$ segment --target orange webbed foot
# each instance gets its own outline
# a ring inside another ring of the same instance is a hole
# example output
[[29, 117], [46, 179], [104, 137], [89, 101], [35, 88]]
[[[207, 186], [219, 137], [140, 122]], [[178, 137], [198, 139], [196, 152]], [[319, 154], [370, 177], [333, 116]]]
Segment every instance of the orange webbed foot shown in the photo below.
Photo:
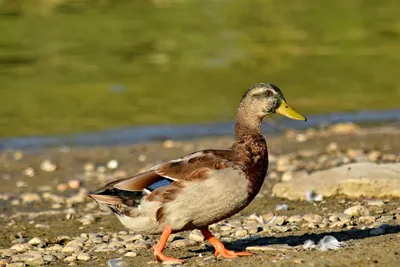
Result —
[[253, 254], [249, 252], [236, 252], [231, 250], [227, 250], [223, 244], [223, 243], [216, 239], [211, 233], [208, 229], [202, 229], [201, 231], [205, 238], [212, 244], [215, 249], [215, 251], [214, 255], [218, 257], [219, 254], [225, 258], [235, 258], [239, 256], [250, 256]]
[[153, 253], [157, 260], [161, 262], [168, 261], [180, 262], [183, 263], [184, 261], [180, 259], [175, 258], [166, 256], [162, 252], [167, 242], [168, 238], [172, 231], [172, 230], [169, 226], [165, 226], [165, 227], [161, 236], [160, 240], [156, 245], [151, 248], [153, 251]]
[[220, 254], [225, 258], [235, 258], [239, 256], [249, 256], [253, 255], [252, 253], [248, 252], [237, 252], [230, 250], [224, 249], [222, 250], [216, 250], [214, 254], [216, 256], [218, 256]]

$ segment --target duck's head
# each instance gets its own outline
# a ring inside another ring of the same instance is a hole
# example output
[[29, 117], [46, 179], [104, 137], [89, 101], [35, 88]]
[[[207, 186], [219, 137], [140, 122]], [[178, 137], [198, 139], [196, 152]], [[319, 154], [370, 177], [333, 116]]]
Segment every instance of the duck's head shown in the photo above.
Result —
[[241, 106], [255, 115], [261, 119], [268, 115], [277, 113], [285, 116], [295, 120], [301, 120], [306, 121], [306, 118], [289, 107], [282, 92], [276, 85], [264, 83], [260, 83], [251, 87], [244, 95], [241, 102]]

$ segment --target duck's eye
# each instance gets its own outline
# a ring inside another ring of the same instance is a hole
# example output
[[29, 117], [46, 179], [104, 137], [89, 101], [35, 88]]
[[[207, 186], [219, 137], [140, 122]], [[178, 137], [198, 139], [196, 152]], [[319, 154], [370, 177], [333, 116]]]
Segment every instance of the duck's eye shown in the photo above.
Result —
[[272, 97], [273, 95], [273, 93], [269, 90], [268, 89], [265, 93], [266, 97]]

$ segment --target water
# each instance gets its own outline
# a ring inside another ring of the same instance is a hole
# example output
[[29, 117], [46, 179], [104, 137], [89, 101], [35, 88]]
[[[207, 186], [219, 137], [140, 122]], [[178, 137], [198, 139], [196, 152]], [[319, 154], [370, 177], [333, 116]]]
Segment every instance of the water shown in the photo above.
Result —
[[[137, 126], [101, 131], [76, 134], [65, 136], [44, 136], [5, 138], [0, 138], [0, 150], [15, 149], [27, 149], [51, 147], [67, 145], [70, 146], [100, 146], [123, 145], [140, 143], [158, 140], [187, 140], [199, 137], [214, 136], [232, 135], [233, 131], [233, 122], [229, 123], [218, 123], [183, 125], [167, 125]], [[344, 113], [337, 113], [314, 115], [307, 116], [308, 120], [306, 123], [287, 119], [278, 119], [278, 126], [271, 127], [271, 125], [263, 124], [263, 132], [266, 134], [276, 134], [288, 129], [303, 129], [341, 122], [368, 123], [375, 123], [396, 122], [400, 122], [400, 109], [382, 111], [363, 111]]]
[[[293, 0], [282, 1], [270, 0], [237, 1], [229, 0], [164, 0], [160, 1], [104, 0], [56, 0], [0, 0], [0, 137], [55, 135], [46, 139], [49, 144], [60, 143], [58, 135], [97, 131], [134, 125], [197, 125], [231, 120], [243, 92], [250, 86], [260, 82], [270, 82], [279, 86], [291, 106], [300, 113], [311, 114], [363, 110], [382, 110], [399, 108], [400, 90], [399, 82], [400, 56], [400, 1], [346, 0], [327, 1]], [[229, 124], [222, 126], [207, 124], [191, 133], [191, 127], [143, 127], [120, 130], [117, 135], [105, 130], [104, 139], [117, 143], [124, 142], [114, 136], [134, 135], [138, 131], [157, 133], [162, 129], [166, 136], [192, 136], [207, 133], [230, 133]], [[84, 136], [79, 134], [66, 140], [77, 144]], [[163, 135], [151, 134], [156, 139]]]

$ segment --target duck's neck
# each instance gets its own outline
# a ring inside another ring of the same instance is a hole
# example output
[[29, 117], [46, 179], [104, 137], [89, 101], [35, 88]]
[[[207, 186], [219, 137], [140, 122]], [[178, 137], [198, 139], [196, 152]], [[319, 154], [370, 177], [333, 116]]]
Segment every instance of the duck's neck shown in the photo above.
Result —
[[254, 114], [253, 113], [250, 109], [245, 107], [242, 103], [239, 107], [236, 115], [236, 119], [234, 131], [235, 142], [237, 142], [248, 136], [261, 136], [261, 122], [262, 118], [260, 118]]
[[249, 182], [248, 204], [257, 195], [264, 181], [267, 172], [268, 164], [268, 155], [266, 142], [261, 132], [261, 119], [249, 110], [241, 106], [238, 110], [236, 118], [235, 131], [234, 129], [235, 136], [235, 140], [232, 148], [234, 152], [236, 159], [243, 167], [243, 169]]

